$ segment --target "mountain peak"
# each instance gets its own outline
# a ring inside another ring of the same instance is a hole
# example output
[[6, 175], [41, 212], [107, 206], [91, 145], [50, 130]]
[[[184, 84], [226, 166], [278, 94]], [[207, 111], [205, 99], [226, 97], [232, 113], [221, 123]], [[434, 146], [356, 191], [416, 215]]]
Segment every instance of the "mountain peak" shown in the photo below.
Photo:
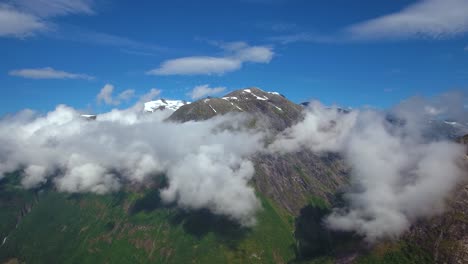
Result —
[[251, 87], [243, 89], [237, 90], [229, 93], [220, 98], [215, 98], [209, 97], [196, 101], [189, 105], [182, 106], [169, 117], [170, 120], [184, 122], [194, 120], [205, 120], [213, 117], [217, 115], [222, 115], [231, 112], [244, 112], [255, 115], [262, 115], [268, 120], [273, 128], [277, 130], [282, 130], [296, 122], [300, 119], [301, 115], [302, 107], [288, 100], [287, 98], [276, 92], [267, 92], [255, 87]]

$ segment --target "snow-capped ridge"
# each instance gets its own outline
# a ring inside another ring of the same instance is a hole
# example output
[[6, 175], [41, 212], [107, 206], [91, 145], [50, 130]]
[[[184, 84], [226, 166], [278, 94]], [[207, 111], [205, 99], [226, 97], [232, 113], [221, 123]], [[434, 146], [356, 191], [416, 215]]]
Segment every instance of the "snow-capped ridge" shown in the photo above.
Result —
[[160, 99], [152, 101], [151, 101], [144, 103], [144, 111], [147, 112], [153, 112], [157, 110], [164, 110], [169, 109], [167, 110], [175, 111], [179, 109], [182, 106], [191, 103], [181, 100], [173, 100]]

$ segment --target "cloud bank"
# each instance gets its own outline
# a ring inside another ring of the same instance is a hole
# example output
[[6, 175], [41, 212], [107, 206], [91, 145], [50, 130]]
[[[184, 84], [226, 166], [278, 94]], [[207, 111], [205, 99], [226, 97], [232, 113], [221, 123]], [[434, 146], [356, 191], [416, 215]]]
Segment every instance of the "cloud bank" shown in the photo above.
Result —
[[459, 181], [466, 178], [466, 173], [462, 170], [460, 163], [463, 156], [463, 147], [453, 142], [426, 137], [425, 131], [430, 129], [430, 120], [440, 116], [445, 117], [449, 114], [453, 116], [467, 111], [462, 107], [450, 109], [457, 105], [456, 97], [445, 95], [435, 100], [425, 100], [421, 98], [413, 98], [404, 102], [392, 109], [392, 120], [387, 113], [370, 110], [356, 110], [346, 113], [336, 108], [326, 108], [317, 102], [310, 104], [303, 121], [288, 129], [269, 147], [271, 152], [288, 152], [309, 149], [317, 153], [340, 152], [351, 167], [351, 188], [344, 197], [349, 202], [349, 207], [336, 209], [326, 220], [327, 225], [334, 229], [354, 231], [364, 236], [371, 242], [383, 237], [394, 238], [406, 231], [413, 222], [420, 218], [434, 215], [443, 211], [444, 203]]
[[9, 72], [9, 75], [14, 76], [25, 78], [34, 79], [80, 79], [91, 80], [95, 77], [89, 75], [76, 73], [72, 73], [53, 69], [54, 68], [48, 67], [43, 68], [29, 69], [23, 69], [13, 70]]
[[70, 192], [92, 192], [100, 194], [118, 190], [124, 183], [140, 183], [162, 172], [167, 175], [169, 187], [161, 192], [164, 202], [174, 202], [182, 207], [191, 209], [206, 208], [217, 214], [225, 215], [248, 227], [255, 223], [255, 213], [260, 206], [253, 189], [248, 184], [254, 173], [254, 166], [247, 158], [261, 147], [261, 133], [243, 128], [243, 123], [247, 121], [247, 117], [240, 115], [232, 115], [216, 118], [202, 122], [173, 123], [162, 121], [168, 115], [162, 111], [151, 114], [142, 113], [142, 108], [134, 107], [122, 110], [116, 109], [98, 116], [96, 121], [85, 121], [75, 109], [62, 105], [43, 116], [28, 109], [13, 116], [9, 116], [0, 121], [0, 175], [23, 168], [22, 185], [27, 188], [37, 187], [48, 181], [53, 182], [59, 191]]
[[[130, 183], [142, 183], [159, 174], [166, 174], [169, 186], [161, 191], [162, 199], [188, 209], [208, 208], [214, 213], [224, 215], [246, 226], [253, 226], [260, 204], [249, 182], [255, 173], [250, 157], [260, 152], [279, 154], [309, 149], [319, 154], [330, 152], [340, 153], [351, 168], [351, 185], [344, 196], [348, 204], [345, 208], [335, 208], [325, 221], [330, 228], [358, 232], [371, 242], [381, 238], [393, 238], [399, 236], [418, 219], [431, 216], [443, 211], [445, 202], [460, 181], [465, 180], [467, 175], [460, 166], [465, 148], [449, 140], [428, 136], [432, 125], [431, 120], [451, 118], [461, 122], [468, 122], [463, 96], [454, 92], [430, 99], [416, 97], [404, 101], [388, 111], [362, 110], [345, 111], [338, 108], [328, 108], [315, 101], [305, 111], [303, 120], [272, 138], [268, 131], [248, 128], [249, 117], [244, 114], [231, 114], [197, 122], [176, 123], [164, 121], [169, 114], [163, 110], [150, 114], [142, 112], [142, 102], [159, 94], [159, 90], [153, 89], [130, 108], [112, 111], [98, 115], [96, 121], [87, 121], [73, 108], [62, 105], [43, 116], [28, 109], [0, 120], [0, 174], [21, 170], [23, 187], [32, 188], [40, 186], [48, 181], [53, 183], [60, 192], [92, 192], [100, 194], [119, 190], [121, 186]], [[113, 86], [107, 84], [99, 95], [103, 101], [114, 102]]]
[[272, 48], [267, 46], [250, 46], [244, 42], [234, 42], [221, 45], [220, 47], [226, 52], [225, 56], [216, 57], [210, 56], [197, 56], [185, 57], [167, 60], [161, 63], [160, 67], [147, 71], [147, 74], [152, 75], [213, 75], [211, 74], [221, 75], [225, 73], [235, 71], [240, 69], [244, 63], [248, 62], [255, 63], [269, 63], [274, 55]]

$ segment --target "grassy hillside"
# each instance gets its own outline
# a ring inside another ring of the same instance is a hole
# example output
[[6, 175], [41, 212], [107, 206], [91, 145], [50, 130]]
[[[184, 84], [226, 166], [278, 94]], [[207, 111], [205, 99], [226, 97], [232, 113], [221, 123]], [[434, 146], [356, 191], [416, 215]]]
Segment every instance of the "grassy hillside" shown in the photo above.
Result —
[[[144, 192], [125, 192], [109, 195], [97, 195], [89, 194], [73, 195], [60, 193], [50, 190], [37, 193], [37, 198], [23, 197], [25, 192], [15, 188], [12, 184], [3, 182], [2, 186], [11, 190], [9, 194], [11, 199], [0, 204], [2, 235], [9, 234], [7, 241], [0, 249], [0, 263], [16, 258], [27, 263], [213, 263], [277, 263], [288, 262], [294, 258], [293, 219], [262, 197], [263, 210], [258, 213], [258, 224], [251, 229], [243, 228], [223, 217], [215, 216], [204, 210], [190, 212], [161, 204], [157, 190], [148, 190]], [[25, 212], [15, 229], [18, 213], [26, 202], [32, 204], [30, 212]]]
[[40, 191], [36, 190], [27, 191], [20, 188], [17, 175], [9, 175], [0, 182], [0, 244], [8, 234], [7, 242], [0, 247], [0, 264], [12, 260], [29, 263], [334, 263], [338, 260], [353, 259], [353, 263], [433, 263], [431, 256], [409, 241], [385, 242], [371, 248], [363, 245], [362, 240], [354, 235], [326, 230], [323, 226], [323, 219], [330, 211], [330, 204], [325, 200], [317, 196], [310, 195], [308, 205], [302, 209], [300, 215], [294, 218], [277, 204], [257, 193], [263, 208], [257, 215], [258, 224], [251, 229], [243, 228], [225, 217], [215, 216], [206, 210], [186, 211], [161, 202], [158, 189], [152, 188], [142, 191], [124, 191], [107, 195], [58, 193], [49, 188]]

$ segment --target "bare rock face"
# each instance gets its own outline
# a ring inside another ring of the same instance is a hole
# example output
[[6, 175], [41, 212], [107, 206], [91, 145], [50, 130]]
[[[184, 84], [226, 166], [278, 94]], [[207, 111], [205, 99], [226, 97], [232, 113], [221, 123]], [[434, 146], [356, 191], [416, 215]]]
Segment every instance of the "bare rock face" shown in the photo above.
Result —
[[[259, 154], [252, 158], [256, 171], [253, 181], [257, 190], [274, 201], [284, 209], [294, 215], [298, 215], [301, 209], [313, 198], [320, 198], [329, 203], [335, 192], [347, 183], [348, 174], [349, 170], [342, 159], [337, 155], [329, 154], [321, 157], [309, 151], [304, 150], [299, 152], [281, 155], [277, 154], [273, 155]], [[249, 114], [262, 123], [267, 125], [272, 132], [278, 133], [300, 121], [303, 117], [303, 106], [293, 103], [279, 93], [273, 92], [267, 92], [257, 88], [248, 88], [232, 92], [220, 98], [205, 98], [181, 107], [169, 117], [170, 121], [180, 122], [206, 120], [217, 115], [222, 115], [233, 112], [243, 112]]]
[[341, 158], [334, 154], [328, 154], [323, 156], [319, 156], [309, 151], [303, 151], [281, 155], [259, 155], [253, 158], [256, 168], [256, 173], [254, 179], [256, 188], [262, 193], [271, 198], [293, 215], [298, 215], [301, 209], [313, 199], [319, 198], [329, 203], [333, 200], [335, 192], [347, 184], [348, 175], [349, 169]]

